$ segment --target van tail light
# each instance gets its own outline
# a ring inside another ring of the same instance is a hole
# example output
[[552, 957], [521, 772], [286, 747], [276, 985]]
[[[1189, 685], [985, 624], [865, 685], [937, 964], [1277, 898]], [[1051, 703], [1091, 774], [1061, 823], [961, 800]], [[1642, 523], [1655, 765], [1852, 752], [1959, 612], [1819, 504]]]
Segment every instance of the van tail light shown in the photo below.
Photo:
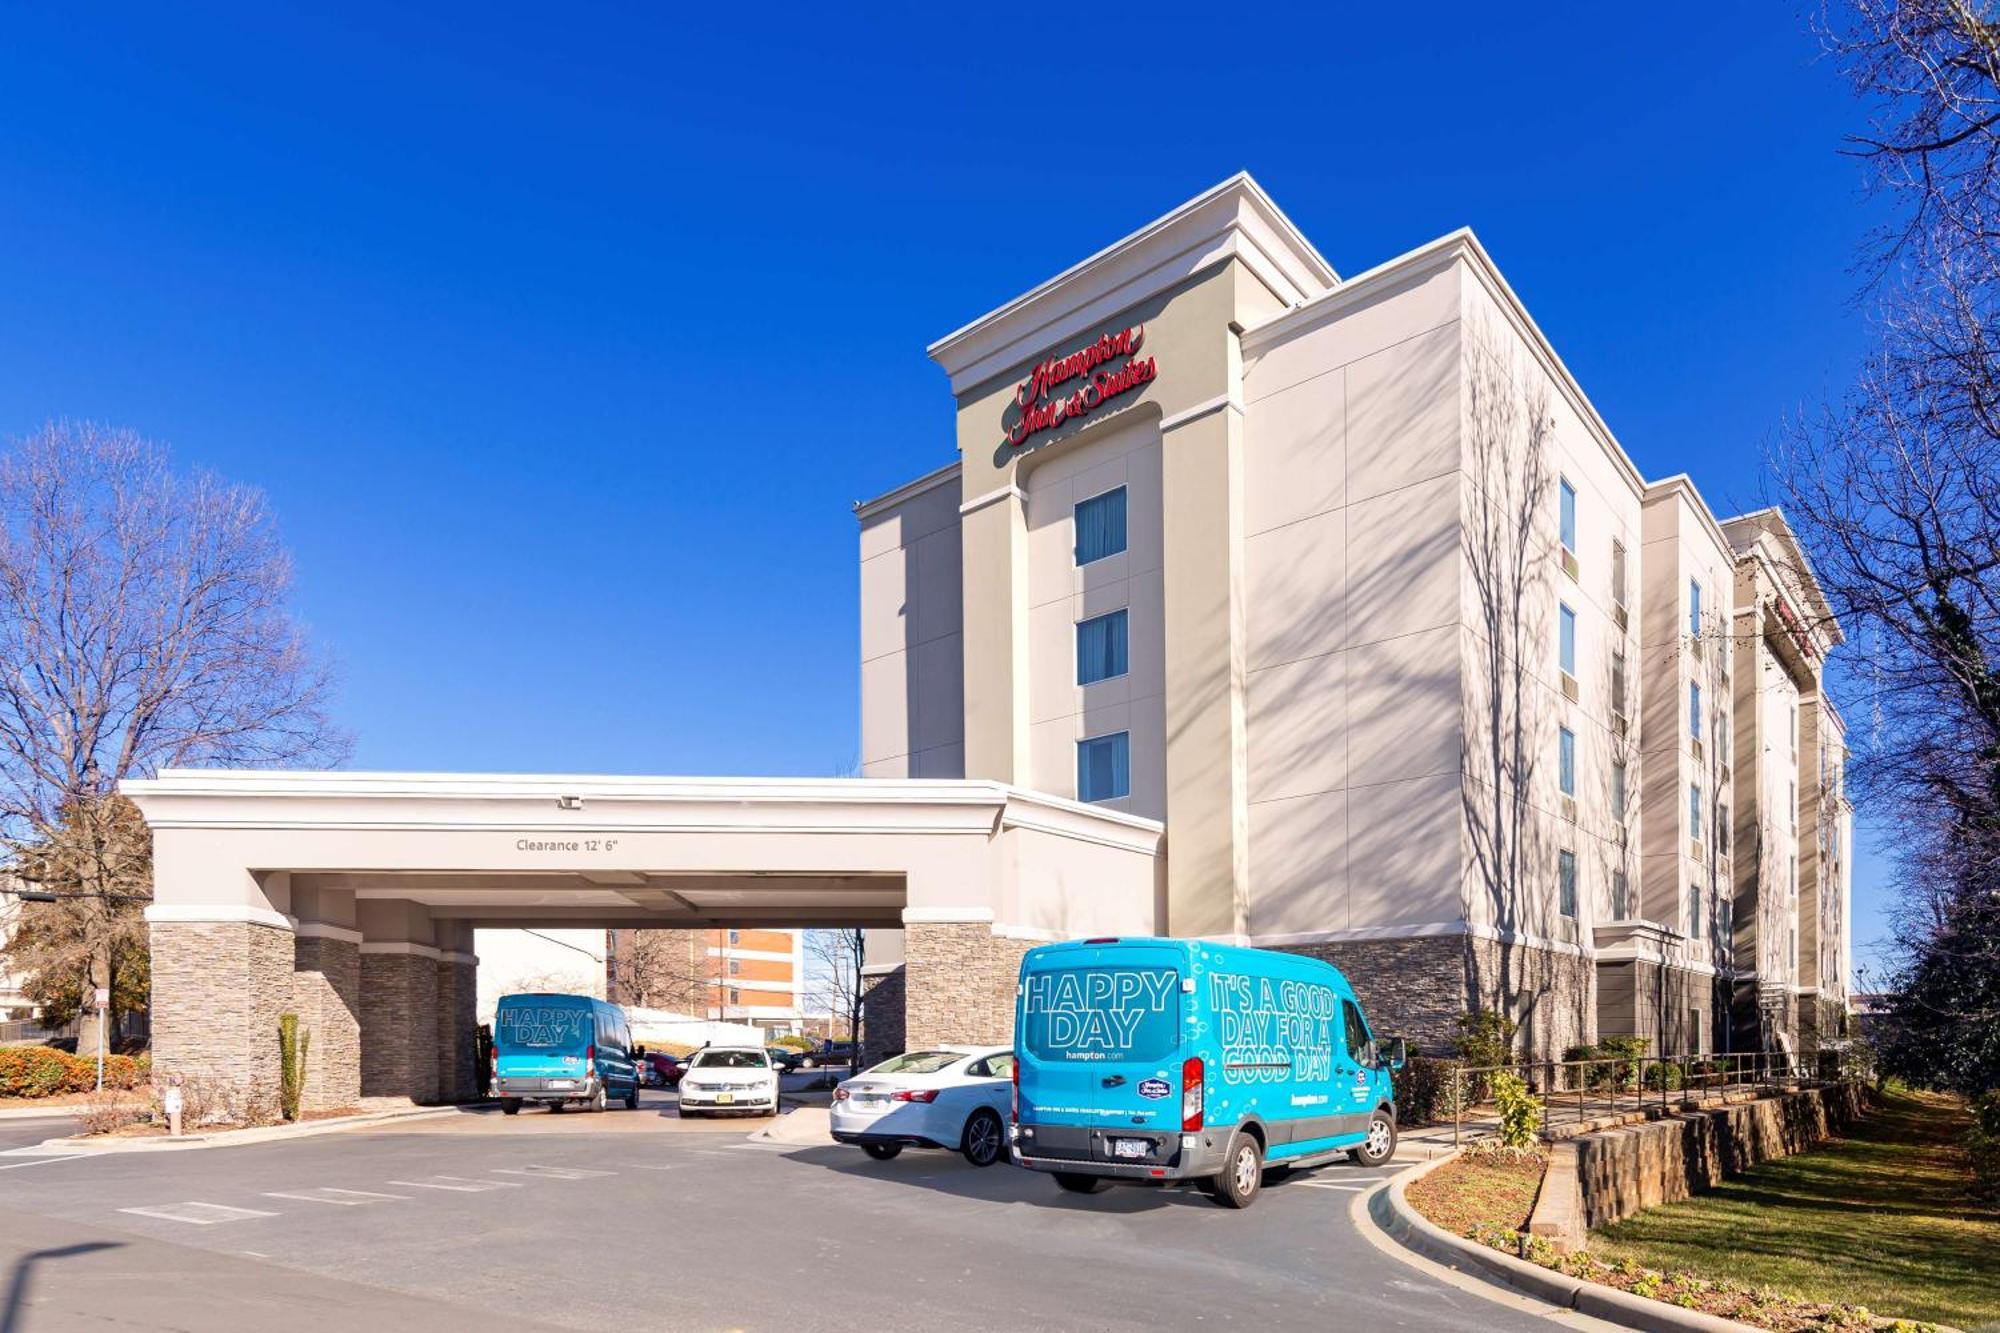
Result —
[[1184, 1061], [1182, 1072], [1182, 1132], [1198, 1132], [1204, 1128], [1204, 1082], [1203, 1063], [1200, 1057], [1191, 1057]]
[[890, 1101], [922, 1103], [928, 1104], [934, 1102], [938, 1094], [937, 1089], [908, 1089], [892, 1092]]
[[1018, 1126], [1020, 1119], [1020, 1083], [1021, 1065], [1018, 1056], [1011, 1064], [1011, 1121]]
[[584, 1061], [586, 1074], [593, 1070], [596, 1058], [596, 1049], [593, 1043], [587, 1046], [584, 1055]]

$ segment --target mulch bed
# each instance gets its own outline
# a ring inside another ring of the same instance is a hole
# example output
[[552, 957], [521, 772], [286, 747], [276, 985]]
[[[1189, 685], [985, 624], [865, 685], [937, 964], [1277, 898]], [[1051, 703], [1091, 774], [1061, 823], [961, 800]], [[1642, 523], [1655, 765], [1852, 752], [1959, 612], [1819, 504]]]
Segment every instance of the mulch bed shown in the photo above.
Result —
[[1421, 1215], [1453, 1234], [1472, 1237], [1477, 1226], [1488, 1225], [1524, 1232], [1538, 1194], [1547, 1159], [1544, 1151], [1532, 1150], [1517, 1154], [1497, 1150], [1468, 1152], [1438, 1168], [1406, 1188], [1406, 1198]]

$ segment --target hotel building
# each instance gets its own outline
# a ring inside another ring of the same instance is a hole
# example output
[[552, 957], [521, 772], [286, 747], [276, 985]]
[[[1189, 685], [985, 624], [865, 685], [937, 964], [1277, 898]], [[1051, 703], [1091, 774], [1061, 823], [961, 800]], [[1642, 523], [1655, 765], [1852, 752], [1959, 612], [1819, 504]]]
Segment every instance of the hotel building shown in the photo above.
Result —
[[[1161, 821], [1159, 929], [1311, 953], [1340, 964], [1384, 1023], [1441, 1047], [1469, 1008], [1502, 1008], [1521, 1024], [1524, 1049], [1548, 1055], [1611, 1033], [1648, 1036], [1657, 1051], [1703, 1051], [1803, 1039], [1845, 1011], [1847, 890], [1839, 719], [1819, 687], [1820, 665], [1840, 635], [1782, 518], [1775, 510], [1718, 521], [1687, 478], [1643, 478], [1480, 243], [1464, 230], [1342, 279], [1248, 178], [1237, 177], [931, 346], [956, 398], [956, 460], [860, 507], [863, 773], [878, 777], [988, 778]], [[971, 953], [1015, 952], [994, 936]]]
[[774, 948], [713, 934], [851, 925], [867, 932], [865, 1044], [875, 1053], [944, 1041], [1008, 1041], [1019, 958], [1038, 940], [1168, 933], [1312, 953], [1344, 968], [1380, 1029], [1447, 1049], [1468, 1010], [1502, 1010], [1520, 1024], [1519, 1051], [1545, 1057], [1613, 1033], [1645, 1036], [1657, 1053], [1807, 1046], [1846, 1025], [1850, 832], [1841, 724], [1820, 683], [1841, 633], [1780, 513], [1717, 517], [1685, 477], [1643, 477], [1476, 237], [1456, 231], [1354, 276], [1341, 276], [1248, 176], [1236, 176], [931, 345], [955, 401], [937, 469], [858, 507], [863, 774], [845, 779], [172, 771], [124, 786], [154, 830], [153, 1012], [156, 1067], [275, 1082], [277, 1015], [294, 1011], [314, 1034], [307, 1104], [341, 1106], [364, 1094], [450, 1100], [470, 1089], [478, 930], [678, 930], [702, 938], [711, 1010], [788, 1005]]
[[607, 996], [612, 1002], [664, 1009], [708, 1019], [749, 1024], [779, 1035], [797, 1034], [805, 1014], [806, 988], [803, 929], [718, 928], [706, 930], [612, 930], [607, 933]]

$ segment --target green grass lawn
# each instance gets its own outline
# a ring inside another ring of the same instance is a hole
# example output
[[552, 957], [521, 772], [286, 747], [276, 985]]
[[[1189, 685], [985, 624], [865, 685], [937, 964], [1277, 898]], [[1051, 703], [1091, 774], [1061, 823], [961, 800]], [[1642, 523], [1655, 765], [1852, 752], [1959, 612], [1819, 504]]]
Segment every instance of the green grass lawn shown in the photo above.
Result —
[[1807, 1300], [1854, 1302], [1880, 1315], [1942, 1322], [1970, 1330], [2000, 1320], [2000, 1208], [1971, 1200], [1967, 1166], [1957, 1144], [1968, 1124], [1961, 1105], [1942, 1096], [1892, 1091], [1847, 1135], [1809, 1153], [1773, 1161], [1694, 1199], [1649, 1210], [1591, 1234], [1591, 1252], [1606, 1260], [1629, 1258], [1649, 1268], [1770, 1287]]

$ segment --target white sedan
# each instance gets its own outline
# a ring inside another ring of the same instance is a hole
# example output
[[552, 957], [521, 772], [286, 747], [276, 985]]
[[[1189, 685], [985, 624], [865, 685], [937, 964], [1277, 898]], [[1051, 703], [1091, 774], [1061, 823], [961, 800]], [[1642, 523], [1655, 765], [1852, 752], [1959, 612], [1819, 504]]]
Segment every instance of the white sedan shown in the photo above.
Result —
[[695, 1052], [679, 1083], [679, 1113], [683, 1118], [721, 1112], [749, 1112], [755, 1114], [775, 1114], [778, 1104], [779, 1075], [762, 1047], [710, 1047]]
[[974, 1166], [990, 1166], [1006, 1153], [1006, 1123], [1012, 1096], [1013, 1051], [1007, 1047], [942, 1046], [899, 1055], [837, 1085], [831, 1110], [831, 1129], [834, 1140], [859, 1146], [878, 1161], [893, 1158], [906, 1146], [959, 1150]]

